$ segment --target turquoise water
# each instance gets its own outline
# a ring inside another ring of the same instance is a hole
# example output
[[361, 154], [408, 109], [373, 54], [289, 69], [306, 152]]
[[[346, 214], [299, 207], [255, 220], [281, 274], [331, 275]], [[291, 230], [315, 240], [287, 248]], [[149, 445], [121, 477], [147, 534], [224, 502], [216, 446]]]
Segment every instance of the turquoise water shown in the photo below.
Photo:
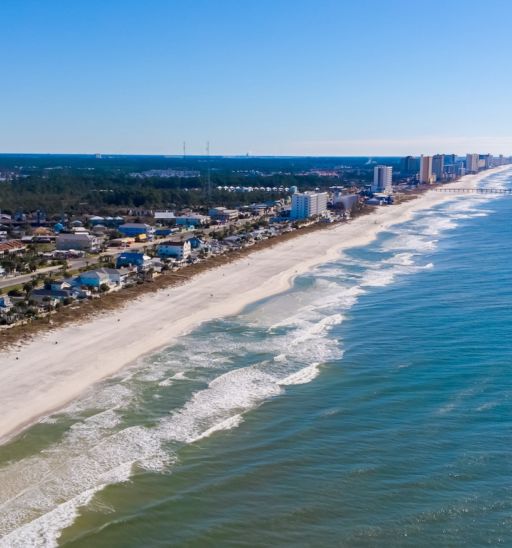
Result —
[[[344, 253], [339, 259], [297, 279], [292, 290], [251, 306], [237, 317], [207, 323], [174, 345], [122, 372], [0, 450], [0, 534], [5, 534], [2, 546], [132, 547], [191, 546], [477, 546], [512, 545], [512, 410], [510, 380], [512, 361], [512, 296], [510, 260], [512, 198], [465, 196], [454, 198], [381, 235], [371, 245]], [[496, 187], [512, 185], [506, 175], [496, 175], [481, 184]]]

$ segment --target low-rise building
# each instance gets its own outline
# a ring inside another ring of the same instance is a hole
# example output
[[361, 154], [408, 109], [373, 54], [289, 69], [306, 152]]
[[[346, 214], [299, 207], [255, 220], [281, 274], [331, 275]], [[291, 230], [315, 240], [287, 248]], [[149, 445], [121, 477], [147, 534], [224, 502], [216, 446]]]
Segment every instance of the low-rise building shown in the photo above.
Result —
[[184, 260], [190, 257], [192, 248], [190, 241], [185, 240], [183, 241], [170, 242], [163, 244], [159, 245], [157, 249], [157, 253], [160, 258], [173, 258], [181, 260]]
[[185, 215], [179, 216], [175, 218], [176, 226], [189, 226], [198, 227], [208, 225], [212, 219], [208, 216], [197, 214], [193, 215]]
[[217, 221], [223, 222], [227, 222], [235, 220], [239, 218], [239, 212], [236, 210], [228, 209], [224, 207], [216, 207], [210, 209], [208, 213], [211, 218]]
[[124, 252], [117, 257], [116, 262], [116, 268], [118, 269], [124, 267], [131, 267], [144, 268], [148, 265], [150, 261], [150, 257], [146, 255], [142, 252]]
[[154, 219], [160, 223], [165, 224], [174, 224], [176, 218], [175, 215], [174, 211], [166, 210], [162, 210], [160, 211], [155, 211], [154, 214]]
[[356, 194], [344, 194], [340, 192], [333, 195], [332, 204], [335, 209], [340, 209], [344, 211], [350, 211], [357, 204], [359, 200], [359, 196]]
[[276, 206], [265, 203], [261, 204], [254, 204], [250, 206], [251, 213], [254, 215], [261, 216], [268, 215], [274, 213], [275, 209], [275, 207]]
[[0, 314], [8, 312], [13, 306], [11, 299], [8, 296], [4, 295], [0, 295]]
[[26, 245], [22, 241], [18, 240], [11, 240], [5, 241], [0, 243], [0, 255], [5, 255], [14, 254], [22, 252], [26, 249]]
[[144, 223], [127, 223], [121, 224], [118, 228], [119, 232], [125, 236], [132, 237], [136, 237], [142, 235], [148, 237], [152, 234], [152, 230], [153, 230], [151, 226]]
[[44, 305], [48, 304], [53, 306], [57, 302], [62, 302], [67, 299], [73, 299], [73, 291], [66, 289], [60, 290], [56, 289], [56, 290], [49, 288], [41, 288], [32, 290], [29, 295], [29, 300], [39, 305]]
[[174, 232], [176, 232], [176, 229], [166, 228], [158, 228], [157, 230], [156, 228], [154, 235], [158, 237], [165, 237], [169, 236]]
[[123, 274], [118, 269], [106, 268], [101, 268], [83, 272], [76, 279], [79, 284], [84, 286], [98, 288], [104, 284], [108, 285], [109, 287], [120, 286], [123, 280]]
[[56, 239], [56, 250], [80, 250], [84, 251], [93, 250], [98, 247], [98, 241], [96, 237], [86, 233], [60, 233]]

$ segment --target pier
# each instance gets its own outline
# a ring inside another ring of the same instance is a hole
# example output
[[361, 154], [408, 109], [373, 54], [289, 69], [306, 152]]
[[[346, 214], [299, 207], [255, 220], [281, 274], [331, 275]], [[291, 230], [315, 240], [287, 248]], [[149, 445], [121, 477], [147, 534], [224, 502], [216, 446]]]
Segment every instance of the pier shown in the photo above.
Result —
[[436, 188], [432, 189], [435, 192], [454, 193], [458, 193], [489, 194], [512, 194], [512, 189], [485, 188]]

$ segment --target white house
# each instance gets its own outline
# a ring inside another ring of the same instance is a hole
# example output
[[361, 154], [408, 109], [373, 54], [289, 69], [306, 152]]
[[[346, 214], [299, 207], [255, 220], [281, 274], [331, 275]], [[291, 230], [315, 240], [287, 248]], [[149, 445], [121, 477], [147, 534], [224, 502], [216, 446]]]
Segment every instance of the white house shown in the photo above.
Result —
[[78, 233], [72, 234], [64, 233], [58, 235], [56, 239], [56, 250], [89, 250], [98, 246], [98, 239], [87, 233]]
[[169, 210], [162, 210], [158, 211], [154, 211], [154, 217], [155, 221], [157, 221], [167, 223], [172, 223], [174, 222], [176, 217], [174, 212]]
[[191, 245], [190, 241], [183, 241], [181, 242], [170, 242], [163, 244], [159, 245], [157, 249], [157, 253], [160, 258], [174, 258], [182, 260], [187, 259], [191, 254]]

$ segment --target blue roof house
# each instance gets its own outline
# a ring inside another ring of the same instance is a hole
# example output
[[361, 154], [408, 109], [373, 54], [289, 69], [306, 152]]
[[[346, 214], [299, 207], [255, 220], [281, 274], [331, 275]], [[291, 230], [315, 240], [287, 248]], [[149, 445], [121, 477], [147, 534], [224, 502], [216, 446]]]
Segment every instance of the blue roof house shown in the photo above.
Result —
[[201, 239], [196, 236], [194, 236], [190, 238], [189, 237], [188, 241], [190, 244], [192, 249], [201, 249], [205, 247], [205, 243]]
[[0, 295], [0, 312], [2, 311], [6, 311], [12, 308], [12, 303], [9, 297], [4, 295]]
[[146, 224], [142, 223], [126, 223], [122, 224], [118, 227], [119, 232], [124, 236], [129, 237], [134, 237], [142, 235], [150, 236], [153, 228]]
[[150, 259], [151, 258], [141, 252], [124, 252], [117, 257], [116, 264], [116, 268], [136, 266], [134, 267], [143, 267], [147, 265]]

